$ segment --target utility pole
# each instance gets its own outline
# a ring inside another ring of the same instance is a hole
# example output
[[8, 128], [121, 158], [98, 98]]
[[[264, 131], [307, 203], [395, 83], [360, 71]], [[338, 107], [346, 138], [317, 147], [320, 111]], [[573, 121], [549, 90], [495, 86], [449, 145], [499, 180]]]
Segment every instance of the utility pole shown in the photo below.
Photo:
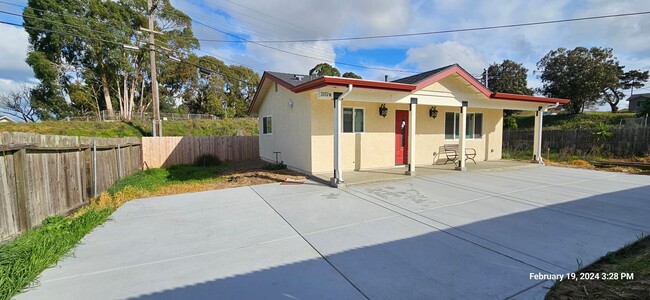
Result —
[[154, 16], [153, 13], [155, 9], [153, 6], [152, 0], [147, 0], [149, 16], [148, 14], [150, 53], [151, 76], [152, 84], [152, 97], [153, 107], [152, 134], [154, 137], [158, 136], [162, 136], [162, 124], [160, 119], [159, 104], [159, 95], [157, 77], [156, 59], [155, 55], [156, 51], [155, 46]]

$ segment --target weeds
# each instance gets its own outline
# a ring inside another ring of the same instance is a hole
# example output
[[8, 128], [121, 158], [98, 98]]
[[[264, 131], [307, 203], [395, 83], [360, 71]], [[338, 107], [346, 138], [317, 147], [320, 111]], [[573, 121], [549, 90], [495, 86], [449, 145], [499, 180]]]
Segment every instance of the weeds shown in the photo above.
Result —
[[[151, 123], [144, 121], [114, 122], [79, 121], [42, 121], [44, 122], [20, 123], [4, 123], [0, 124], [0, 131], [17, 132], [29, 132], [41, 134], [76, 136], [101, 137], [107, 138], [118, 137], [138, 137], [151, 135]], [[163, 132], [168, 136], [216, 136], [259, 135], [257, 120], [250, 118], [243, 118], [239, 119], [215, 120], [201, 120], [163, 121]]]
[[266, 169], [264, 170], [282, 170], [287, 168], [287, 165], [283, 163], [283, 161], [279, 162], [281, 163], [272, 164], [268, 164], [262, 168]]
[[0, 244], [0, 299], [8, 299], [24, 289], [45, 269], [51, 265], [58, 262], [62, 256], [75, 246], [82, 238], [94, 228], [107, 220], [114, 209], [108, 209], [88, 210], [76, 217], [68, 218], [60, 216], [52, 216], [43, 221], [42, 226], [26, 233], [12, 241], [4, 244]]

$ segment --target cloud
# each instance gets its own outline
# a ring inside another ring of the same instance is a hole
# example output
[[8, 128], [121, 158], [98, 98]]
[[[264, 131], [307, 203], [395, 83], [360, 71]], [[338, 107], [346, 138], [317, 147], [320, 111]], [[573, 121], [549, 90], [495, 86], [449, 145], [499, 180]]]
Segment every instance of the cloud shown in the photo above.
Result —
[[485, 61], [478, 52], [472, 48], [455, 41], [444, 41], [446, 42], [430, 44], [422, 47], [412, 48], [407, 51], [407, 57], [403, 63], [407, 65], [413, 65], [421, 70], [429, 70], [456, 63], [460, 64], [464, 68], [471, 73], [480, 73], [486, 65]]
[[24, 81], [33, 76], [32, 68], [25, 62], [29, 44], [28, 41], [28, 36], [24, 29], [4, 24], [0, 24], [0, 32], [2, 32], [3, 41], [0, 45], [0, 78], [13, 79], [13, 80]]

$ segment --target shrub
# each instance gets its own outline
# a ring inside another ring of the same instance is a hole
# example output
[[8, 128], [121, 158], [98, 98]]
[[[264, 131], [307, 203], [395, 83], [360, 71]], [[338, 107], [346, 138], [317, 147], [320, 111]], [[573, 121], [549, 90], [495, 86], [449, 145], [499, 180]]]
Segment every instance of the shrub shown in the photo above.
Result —
[[513, 116], [506, 116], [504, 119], [504, 128], [509, 129], [516, 129], [518, 128], [517, 119]]
[[265, 170], [280, 170], [285, 169], [287, 168], [286, 164], [283, 163], [283, 161], [279, 162], [281, 163], [273, 164], [268, 164], [265, 166], [264, 167]]
[[217, 156], [209, 154], [207, 154], [199, 157], [195, 160], [194, 165], [197, 166], [215, 166], [220, 165], [223, 163], [222, 162]]

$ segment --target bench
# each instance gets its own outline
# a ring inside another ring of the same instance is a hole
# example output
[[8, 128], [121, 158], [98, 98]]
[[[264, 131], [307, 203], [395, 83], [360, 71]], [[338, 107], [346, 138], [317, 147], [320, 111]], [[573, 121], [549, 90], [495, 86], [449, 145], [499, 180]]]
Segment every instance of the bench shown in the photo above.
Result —
[[[445, 166], [449, 161], [454, 162], [455, 165], [457, 161], [459, 156], [459, 145], [457, 144], [446, 144], [443, 146], [443, 150], [446, 157]], [[475, 158], [477, 153], [475, 149], [473, 148], [465, 148], [465, 160], [470, 160], [474, 162], [476, 164]]]

